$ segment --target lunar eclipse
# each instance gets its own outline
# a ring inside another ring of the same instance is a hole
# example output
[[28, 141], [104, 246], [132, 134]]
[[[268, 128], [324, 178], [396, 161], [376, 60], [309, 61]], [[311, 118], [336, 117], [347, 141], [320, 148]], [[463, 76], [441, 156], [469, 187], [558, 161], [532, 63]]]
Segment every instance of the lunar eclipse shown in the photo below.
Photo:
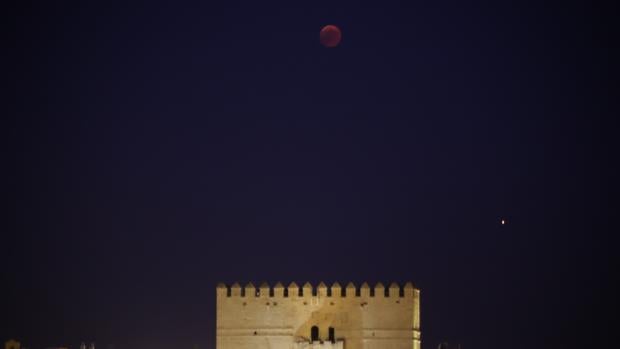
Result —
[[321, 44], [328, 48], [332, 48], [338, 46], [342, 38], [342, 34], [340, 29], [334, 25], [326, 25], [321, 29], [320, 34], [320, 40]]
[[[617, 1], [508, 1], [294, 1], [111, 1], [34, 1], [13, 1], [4, 15], [3, 41], [11, 47], [3, 53], [11, 95], [3, 104], [2, 166], [4, 215], [0, 222], [0, 288], [0, 349], [10, 338], [20, 342], [20, 349], [77, 349], [94, 341], [98, 349], [225, 349], [218, 341], [217, 283], [265, 284], [311, 282], [314, 293], [320, 281], [362, 284], [390, 286], [412, 280], [420, 290], [422, 349], [480, 349], [607, 348], [618, 340], [613, 323], [620, 294], [616, 285], [620, 261], [616, 165], [620, 145], [619, 69]], [[318, 341], [305, 347], [396, 347], [394, 338], [418, 336], [410, 329], [357, 332], [354, 343], [344, 341], [342, 322], [363, 321], [383, 303], [395, 308], [407, 306], [399, 295], [381, 293], [354, 313], [340, 313], [342, 302], [362, 301], [349, 295], [319, 309], [298, 334], [312, 340], [314, 324], [320, 329]], [[306, 345], [286, 340], [294, 323], [274, 327], [224, 331], [230, 344], [255, 340], [253, 333], [274, 335], [258, 349]], [[308, 309], [321, 295], [279, 303], [263, 292], [254, 305], [280, 312], [292, 310], [287, 303], [308, 300]]]

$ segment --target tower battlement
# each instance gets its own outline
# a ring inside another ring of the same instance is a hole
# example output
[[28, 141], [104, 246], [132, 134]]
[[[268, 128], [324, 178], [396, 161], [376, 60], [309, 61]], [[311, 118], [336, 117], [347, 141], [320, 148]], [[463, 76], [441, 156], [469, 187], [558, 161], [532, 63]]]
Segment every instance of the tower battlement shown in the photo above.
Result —
[[216, 287], [218, 297], [263, 298], [288, 298], [311, 297], [354, 298], [404, 298], [413, 297], [420, 291], [409, 281], [401, 287], [398, 283], [393, 282], [386, 288], [383, 283], [379, 282], [372, 287], [365, 282], [358, 287], [350, 281], [344, 288], [336, 281], [329, 288], [324, 282], [320, 282], [316, 287], [307, 282], [300, 288], [294, 281], [285, 287], [282, 283], [278, 282], [272, 287], [267, 283], [262, 283], [257, 288], [251, 281], [243, 287], [238, 282], [231, 285], [220, 283]]
[[276, 348], [288, 349], [302, 347], [314, 343], [342, 343], [348, 349], [377, 349], [381, 348], [402, 349], [420, 349], [420, 291], [410, 281], [403, 285], [392, 283], [386, 288], [381, 282], [372, 287], [365, 282], [359, 286], [349, 282], [344, 288], [337, 281], [328, 287], [323, 281], [315, 286], [308, 282], [300, 286], [293, 282], [286, 286], [279, 282], [272, 286], [263, 282], [257, 287], [251, 282], [243, 286], [236, 282], [231, 285], [218, 284], [216, 289], [217, 299], [217, 349]]

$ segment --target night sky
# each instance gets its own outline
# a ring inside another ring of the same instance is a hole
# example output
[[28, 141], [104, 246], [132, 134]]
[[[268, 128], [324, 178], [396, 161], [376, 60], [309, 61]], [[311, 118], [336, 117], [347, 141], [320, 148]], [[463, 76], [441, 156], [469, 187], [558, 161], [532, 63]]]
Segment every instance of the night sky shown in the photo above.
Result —
[[[503, 1], [291, 2], [287, 5], [258, 1], [150, 1], [128, 3], [52, 1], [18, 1], [3, 10], [4, 81], [8, 86], [2, 115], [3, 211], [0, 262], [3, 296], [0, 300], [0, 341], [15, 337], [31, 349], [95, 341], [99, 349], [215, 348], [215, 285], [219, 282], [320, 282], [413, 282], [421, 289], [423, 349], [434, 349], [441, 340], [462, 344], [462, 349], [521, 348], [586, 348], [605, 343], [615, 328], [606, 317], [617, 304], [613, 265], [618, 254], [613, 217], [619, 206], [612, 196], [616, 188], [618, 79], [618, 39], [611, 29], [618, 10], [595, 2]], [[342, 28], [343, 40], [337, 48], [321, 47], [318, 31], [328, 23]]]

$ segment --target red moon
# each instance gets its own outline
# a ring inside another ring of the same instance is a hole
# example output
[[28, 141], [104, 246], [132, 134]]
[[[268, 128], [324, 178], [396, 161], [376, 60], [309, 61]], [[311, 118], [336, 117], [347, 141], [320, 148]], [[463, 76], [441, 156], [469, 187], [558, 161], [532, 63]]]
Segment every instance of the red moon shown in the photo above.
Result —
[[341, 30], [337, 26], [333, 25], [326, 25], [321, 29], [320, 34], [320, 41], [322, 45], [329, 48], [336, 47], [340, 43], [342, 36]]

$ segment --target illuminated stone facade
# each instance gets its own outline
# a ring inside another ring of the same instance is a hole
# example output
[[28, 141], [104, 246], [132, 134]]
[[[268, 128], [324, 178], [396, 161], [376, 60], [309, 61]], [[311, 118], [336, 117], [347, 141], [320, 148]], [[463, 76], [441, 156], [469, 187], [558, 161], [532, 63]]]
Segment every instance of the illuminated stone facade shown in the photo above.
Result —
[[350, 282], [344, 290], [337, 282], [329, 288], [322, 282], [315, 289], [307, 282], [301, 289], [293, 282], [286, 289], [280, 282], [272, 288], [264, 283], [257, 289], [250, 283], [243, 288], [236, 283], [228, 288], [224, 283], [217, 286], [217, 349], [366, 349], [420, 349], [420, 292], [409, 282], [401, 290], [400, 286], [394, 283], [387, 289], [379, 282], [372, 290], [366, 282], [358, 289]]

